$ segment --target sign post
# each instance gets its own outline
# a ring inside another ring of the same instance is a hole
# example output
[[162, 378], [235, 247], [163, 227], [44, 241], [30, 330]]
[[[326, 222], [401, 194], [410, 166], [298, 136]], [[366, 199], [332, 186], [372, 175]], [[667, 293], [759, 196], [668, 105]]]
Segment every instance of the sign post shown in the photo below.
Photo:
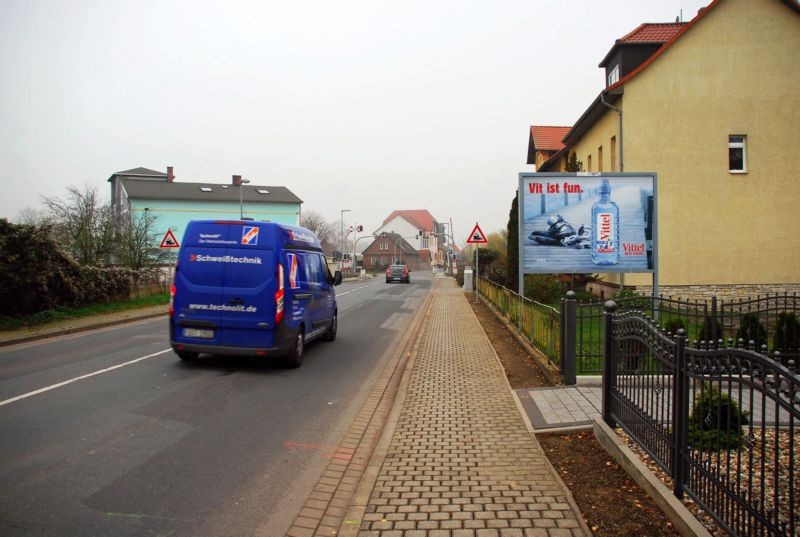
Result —
[[486, 244], [488, 241], [482, 230], [480, 228], [478, 222], [476, 222], [475, 226], [466, 242], [469, 244], [476, 244], [475, 261], [475, 303], [479, 302], [478, 296], [479, 288], [479, 279], [478, 281], [479, 273], [479, 244]]

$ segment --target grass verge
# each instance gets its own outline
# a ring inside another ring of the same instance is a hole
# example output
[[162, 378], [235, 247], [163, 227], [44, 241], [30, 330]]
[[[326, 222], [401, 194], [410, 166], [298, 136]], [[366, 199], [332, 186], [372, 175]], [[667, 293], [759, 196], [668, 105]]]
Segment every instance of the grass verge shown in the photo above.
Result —
[[50, 310], [28, 315], [15, 317], [0, 316], [0, 330], [7, 330], [44, 325], [51, 322], [128, 310], [167, 304], [169, 300], [169, 293], [160, 293], [131, 299], [127, 301], [120, 301], [93, 305], [75, 309], [55, 310]]

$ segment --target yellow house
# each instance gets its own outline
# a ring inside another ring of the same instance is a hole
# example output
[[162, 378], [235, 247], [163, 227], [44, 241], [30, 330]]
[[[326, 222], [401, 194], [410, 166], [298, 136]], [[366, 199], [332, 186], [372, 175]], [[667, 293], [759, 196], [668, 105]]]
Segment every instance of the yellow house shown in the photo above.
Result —
[[[800, 291], [800, 172], [796, 163], [800, 142], [800, 3], [795, 0], [715, 0], [687, 23], [644, 24], [617, 41], [599, 66], [606, 69], [606, 87], [562, 139], [566, 147], [540, 166], [539, 171], [561, 172], [573, 151], [587, 172], [656, 172], [658, 177], [658, 256], [660, 293], [686, 297], [716, 295], [726, 297]], [[607, 275], [604, 281], [651, 291], [652, 278], [650, 274]]]

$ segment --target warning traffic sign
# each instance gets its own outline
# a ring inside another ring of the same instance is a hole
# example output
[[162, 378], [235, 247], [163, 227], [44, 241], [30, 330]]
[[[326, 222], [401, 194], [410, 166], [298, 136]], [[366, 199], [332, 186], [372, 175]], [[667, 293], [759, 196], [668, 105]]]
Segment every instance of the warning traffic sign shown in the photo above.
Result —
[[160, 244], [160, 248], [178, 248], [179, 244], [172, 231], [169, 228], [165, 235]]
[[483, 232], [479, 226], [477, 222], [469, 237], [466, 242], [472, 244], [483, 244], [488, 242]]

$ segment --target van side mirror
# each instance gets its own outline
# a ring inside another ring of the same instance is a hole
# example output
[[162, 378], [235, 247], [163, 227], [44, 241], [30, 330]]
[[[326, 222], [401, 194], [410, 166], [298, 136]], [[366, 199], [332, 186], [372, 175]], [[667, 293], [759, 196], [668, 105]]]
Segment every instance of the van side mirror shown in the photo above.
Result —
[[333, 277], [333, 282], [332, 282], [334, 286], [339, 285], [341, 284], [342, 280], [342, 275], [341, 271], [337, 270], [336, 270]]

